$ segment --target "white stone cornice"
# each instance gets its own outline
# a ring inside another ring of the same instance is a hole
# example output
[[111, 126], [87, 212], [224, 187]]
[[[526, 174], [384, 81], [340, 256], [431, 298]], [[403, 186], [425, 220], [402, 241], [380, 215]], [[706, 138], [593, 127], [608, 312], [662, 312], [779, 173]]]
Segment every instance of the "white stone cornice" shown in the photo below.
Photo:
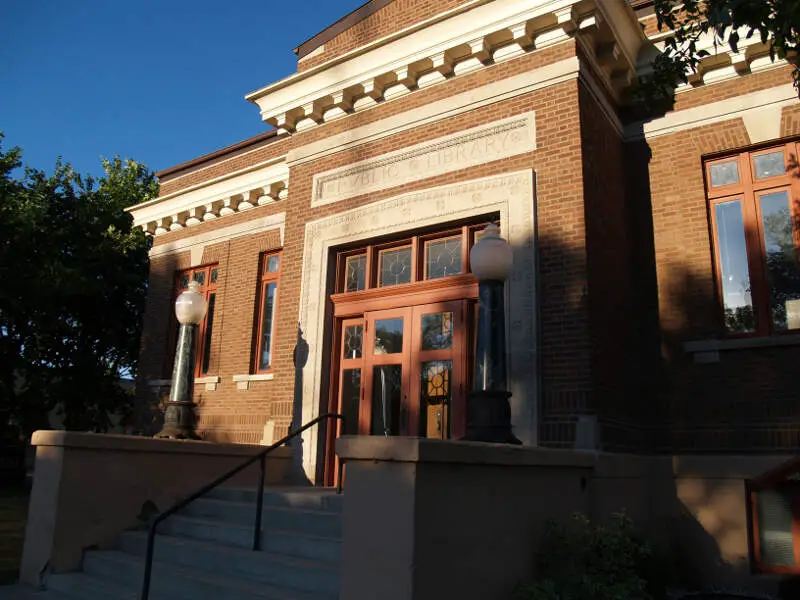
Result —
[[134, 219], [134, 225], [142, 228], [146, 233], [157, 235], [199, 225], [203, 222], [226, 216], [250, 209], [261, 203], [259, 197], [266, 195], [273, 201], [281, 199], [281, 193], [288, 189], [289, 171], [283, 156], [279, 162], [269, 161], [265, 164], [213, 180], [140, 204], [129, 209]]
[[[246, 98], [258, 105], [264, 120], [287, 132], [302, 131], [331, 119], [341, 118], [350, 112], [363, 110], [413, 91], [481, 68], [491, 61], [511, 60], [528, 52], [567, 41], [570, 35], [592, 35], [611, 19], [616, 19], [614, 34], [624, 36], [619, 42], [623, 54], [646, 39], [624, 0], [495, 0], [491, 2], [471, 2], [446, 18], [437, 19], [425, 27], [348, 54], [343, 58], [297, 74], [250, 94]], [[321, 102], [349, 95], [353, 104], [329, 109], [329, 105]], [[613, 94], [614, 88], [609, 82], [608, 87]]]

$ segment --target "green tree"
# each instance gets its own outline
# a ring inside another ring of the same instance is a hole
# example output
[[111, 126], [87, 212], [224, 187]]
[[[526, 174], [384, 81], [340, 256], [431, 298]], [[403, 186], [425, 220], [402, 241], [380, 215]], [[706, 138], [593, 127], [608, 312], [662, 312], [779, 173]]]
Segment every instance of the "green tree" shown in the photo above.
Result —
[[755, 35], [763, 43], [769, 45], [771, 57], [788, 59], [794, 64], [793, 79], [797, 88], [800, 76], [795, 58], [798, 49], [800, 29], [800, 2], [796, 0], [684, 0], [680, 3], [673, 0], [655, 0], [654, 8], [660, 30], [674, 32], [665, 41], [665, 51], [656, 57], [653, 63], [653, 72], [639, 89], [647, 102], [662, 101], [671, 97], [672, 90], [680, 83], [687, 82], [689, 73], [696, 72], [700, 60], [709, 53], [699, 48], [699, 39], [711, 34], [716, 44], [730, 47], [734, 52], [738, 52], [742, 37], [749, 39]]
[[109, 427], [109, 412], [124, 412], [131, 399], [118, 385], [120, 373], [135, 375], [147, 281], [149, 241], [123, 209], [158, 195], [157, 180], [144, 165], [131, 160], [103, 160], [104, 176], [98, 179], [78, 174], [69, 164], [58, 161], [52, 176], [26, 166], [19, 175], [23, 157], [19, 147], [5, 152], [0, 145], [0, 429], [11, 427], [26, 435], [47, 424], [47, 413], [58, 407], [68, 429], [104, 431]]

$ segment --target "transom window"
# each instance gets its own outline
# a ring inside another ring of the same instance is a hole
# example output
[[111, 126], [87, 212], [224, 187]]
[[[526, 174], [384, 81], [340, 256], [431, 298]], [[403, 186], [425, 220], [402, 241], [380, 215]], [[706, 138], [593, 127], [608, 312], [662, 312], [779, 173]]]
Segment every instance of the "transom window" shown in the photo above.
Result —
[[798, 265], [798, 228], [800, 185], [797, 175], [798, 144], [793, 142], [761, 150], [743, 153], [706, 162], [705, 170], [715, 250], [716, 278], [726, 332], [731, 335], [747, 336], [766, 335], [800, 329], [800, 269]]
[[470, 248], [477, 240], [485, 224], [458, 227], [434, 234], [414, 236], [389, 243], [369, 245], [355, 250], [341, 252], [338, 257], [338, 272], [336, 292], [350, 293], [377, 288], [385, 288], [462, 275], [469, 272], [468, 257]]
[[[207, 375], [209, 369], [210, 355], [217, 284], [219, 269], [217, 265], [209, 265], [179, 272], [176, 276], [176, 287], [174, 298], [184, 291], [188, 289], [190, 281], [195, 281], [200, 285], [198, 292], [204, 295], [207, 303], [207, 312], [204, 320], [200, 325], [197, 333], [196, 348], [196, 376]], [[170, 342], [170, 368], [173, 361], [177, 336], [174, 332]], [[173, 331], [177, 332], [178, 323], [172, 312]]]

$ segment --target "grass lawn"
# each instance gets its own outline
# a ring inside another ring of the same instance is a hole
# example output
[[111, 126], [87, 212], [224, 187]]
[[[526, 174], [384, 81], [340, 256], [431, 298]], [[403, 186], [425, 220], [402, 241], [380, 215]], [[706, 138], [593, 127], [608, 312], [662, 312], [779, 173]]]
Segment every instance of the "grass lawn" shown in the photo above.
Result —
[[0, 585], [13, 583], [17, 578], [21, 558], [28, 505], [29, 492], [23, 487], [7, 489], [0, 489]]

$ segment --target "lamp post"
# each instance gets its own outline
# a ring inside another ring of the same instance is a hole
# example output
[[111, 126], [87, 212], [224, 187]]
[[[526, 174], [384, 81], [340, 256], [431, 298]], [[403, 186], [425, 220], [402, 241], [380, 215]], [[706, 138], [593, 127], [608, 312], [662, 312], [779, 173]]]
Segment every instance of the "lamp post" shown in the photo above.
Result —
[[479, 282], [478, 315], [476, 349], [473, 390], [469, 394], [467, 400], [467, 417], [465, 441], [476, 441], [498, 443], [522, 444], [512, 433], [509, 399], [511, 395], [507, 390], [504, 303], [504, 283], [510, 273], [513, 260], [513, 250], [499, 234], [499, 228], [494, 224], [488, 224], [480, 239], [472, 248], [470, 254], [471, 269]]
[[154, 437], [176, 439], [200, 439], [195, 432], [195, 419], [193, 397], [195, 362], [195, 344], [198, 328], [206, 314], [207, 304], [204, 297], [198, 290], [199, 284], [193, 280], [189, 285], [189, 289], [179, 295], [175, 303], [175, 314], [180, 325], [176, 350], [169, 399], [164, 412], [164, 426]]

